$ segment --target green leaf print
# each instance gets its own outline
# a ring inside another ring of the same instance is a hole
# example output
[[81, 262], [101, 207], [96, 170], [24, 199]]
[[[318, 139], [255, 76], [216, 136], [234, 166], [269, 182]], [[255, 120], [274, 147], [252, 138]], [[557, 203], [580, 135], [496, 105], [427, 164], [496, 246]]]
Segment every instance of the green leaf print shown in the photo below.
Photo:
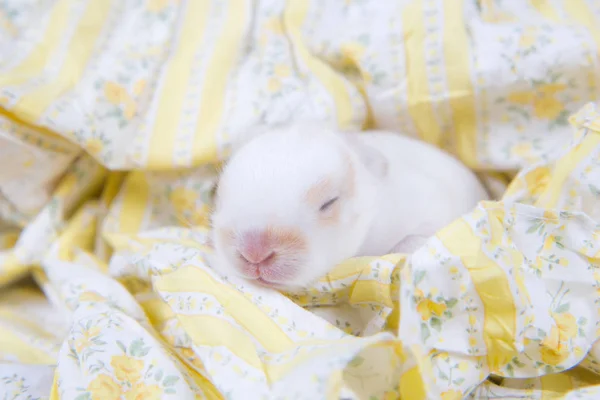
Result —
[[430, 323], [432, 328], [439, 332], [441, 331], [442, 323], [440, 319], [435, 317], [432, 317]]
[[117, 344], [126, 355], [127, 353], [126, 346], [120, 341], [118, 339], [116, 342]]
[[418, 271], [415, 273], [414, 284], [415, 286], [419, 284], [424, 278], [426, 274], [426, 272], [421, 270], [422, 271]]
[[179, 379], [179, 377], [175, 376], [168, 376], [164, 378], [163, 385], [166, 387], [175, 385], [176, 383]]
[[569, 311], [570, 308], [570, 304], [568, 303], [564, 303], [555, 309], [555, 312], [561, 314], [559, 313], [563, 313]]
[[422, 341], [425, 341], [431, 336], [429, 328], [425, 323], [422, 323], [421, 326], [421, 337]]

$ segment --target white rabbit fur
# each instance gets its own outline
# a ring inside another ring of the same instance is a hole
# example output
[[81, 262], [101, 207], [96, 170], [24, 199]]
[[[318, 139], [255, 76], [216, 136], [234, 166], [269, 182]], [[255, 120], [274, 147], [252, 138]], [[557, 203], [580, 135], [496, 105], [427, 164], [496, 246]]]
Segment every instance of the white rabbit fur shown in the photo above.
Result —
[[[340, 132], [327, 127], [311, 124], [275, 128], [257, 136], [235, 152], [223, 169], [218, 186], [212, 222], [215, 252], [212, 267], [223, 274], [241, 275], [235, 239], [242, 232], [252, 229], [263, 230], [273, 226], [295, 229], [305, 245], [301, 250], [287, 254], [283, 251], [274, 268], [291, 268], [294, 272], [284, 279], [267, 282], [271, 287], [288, 290], [307, 286], [345, 259], [355, 256], [377, 256], [393, 252], [411, 252], [436, 231], [472, 209], [479, 201], [489, 199], [486, 191], [473, 173], [453, 157], [428, 144], [394, 133], [381, 131], [353, 132]], [[320, 205], [337, 196], [335, 210], [320, 211]], [[312, 188], [326, 181], [326, 189], [311, 192]], [[231, 243], [223, 239], [225, 230], [235, 237]], [[306, 197], [310, 191], [313, 197]]]

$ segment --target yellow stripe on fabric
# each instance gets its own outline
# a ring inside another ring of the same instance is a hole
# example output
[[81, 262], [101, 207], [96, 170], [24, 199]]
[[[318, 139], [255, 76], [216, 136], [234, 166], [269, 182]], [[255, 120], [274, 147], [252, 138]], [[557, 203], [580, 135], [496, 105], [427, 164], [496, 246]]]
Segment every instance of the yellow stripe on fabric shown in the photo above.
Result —
[[[490, 246], [501, 246], [504, 234], [504, 228], [505, 210], [498, 208], [498, 203], [491, 201], [480, 203], [488, 210], [490, 231]], [[529, 305], [531, 301], [530, 302], [529, 292], [525, 285], [525, 279], [523, 270], [517, 268], [514, 274], [514, 281], [519, 291], [519, 298], [524, 305]], [[512, 265], [524, 265], [523, 254], [517, 250], [511, 249], [506, 249], [506, 253], [510, 256]]]
[[598, 26], [599, 21], [594, 16], [594, 14], [588, 7], [585, 0], [563, 0], [563, 6], [568, 15], [579, 24], [583, 25], [590, 30], [590, 32], [593, 37], [599, 51], [600, 51], [600, 29]]
[[547, 0], [530, 0], [531, 5], [543, 16], [547, 19], [553, 22], [559, 22], [561, 18], [560, 17], [557, 11], [551, 3]]
[[470, 55], [470, 42], [467, 29], [469, 23], [464, 17], [465, 0], [458, 0], [453, 2], [443, 1], [445, 19], [444, 24], [444, 58], [446, 62], [445, 68], [454, 128], [457, 136], [456, 141], [458, 145], [458, 155], [465, 164], [472, 169], [478, 167], [477, 150], [477, 124], [475, 94], [471, 76]]
[[31, 51], [28, 57], [12, 69], [0, 74], [0, 86], [14, 86], [22, 84], [32, 78], [40, 75], [46, 66], [51, 54], [55, 52], [61, 41], [64, 36], [64, 32], [68, 25], [68, 20], [69, 14], [74, 2], [73, 0], [60, 0], [53, 7], [48, 18], [48, 23], [39, 43]]
[[29, 267], [21, 263], [16, 256], [13, 250], [6, 251], [0, 252], [0, 288], [18, 280], [29, 273]]
[[247, 4], [245, 0], [229, 0], [228, 4], [226, 24], [215, 46], [213, 54], [205, 74], [199, 114], [192, 149], [193, 164], [196, 165], [204, 163], [217, 161], [217, 155], [216, 134], [224, 112], [227, 83], [236, 60], [242, 54], [241, 43], [244, 38], [244, 32]]
[[199, 315], [191, 316], [179, 314], [177, 317], [181, 323], [185, 331], [190, 337], [195, 345], [215, 347], [222, 346], [227, 348], [234, 354], [248, 364], [257, 369], [262, 369], [262, 363], [256, 352], [256, 348], [249, 335], [237, 328], [227, 321], [212, 316], [204, 315]]
[[293, 47], [302, 61], [306, 68], [310, 70], [329, 94], [333, 100], [337, 111], [336, 116], [339, 127], [347, 127], [353, 119], [353, 108], [349, 91], [342, 77], [328, 65], [310, 52], [303, 39], [301, 28], [305, 21], [311, 4], [310, 0], [288, 0], [284, 13], [284, 24], [287, 34], [291, 41]]
[[427, 391], [421, 376], [420, 370], [418, 366], [416, 366], [411, 368], [407, 371], [401, 375], [400, 379], [399, 390], [400, 398], [403, 399], [419, 400], [423, 400], [427, 399]]
[[[187, 373], [193, 380], [198, 388], [200, 388], [201, 394], [204, 397], [195, 396], [198, 398], [209, 400], [225, 400], [221, 393], [208, 378], [203, 375], [193, 368], [187, 368]], [[181, 358], [182, 357], [173, 352], [172, 354]]]
[[132, 248], [132, 243], [138, 246], [138, 252], [140, 247], [150, 248], [155, 244], [159, 243], [163, 244], [168, 243], [197, 249], [205, 253], [209, 253], [213, 250], [206, 245], [194, 240], [176, 239], [154, 238], [143, 238], [136, 235], [116, 233], [105, 233], [104, 236], [110, 244], [112, 246], [116, 249]]
[[[192, 73], [193, 59], [204, 38], [211, 1], [193, 1], [187, 3], [187, 7], [182, 9], [184, 18], [179, 36], [179, 42], [168, 65], [159, 99], [159, 103], [151, 137], [146, 164], [154, 169], [165, 169], [173, 166], [173, 159], [176, 135], [181, 117], [187, 91]], [[211, 75], [206, 75], [206, 81], [214, 79]], [[209, 105], [202, 103], [203, 107]]]
[[274, 321], [270, 318], [240, 292], [234, 288], [217, 282], [207, 273], [196, 267], [187, 266], [180, 268], [171, 274], [160, 277], [155, 284], [156, 291], [173, 292], [199, 292], [208, 294], [215, 297], [226, 310], [226, 312], [251, 334], [266, 349], [271, 352], [278, 353], [283, 352], [291, 346], [293, 342]]
[[429, 89], [429, 84], [426, 72], [426, 63], [424, 39], [425, 35], [424, 7], [423, 0], [415, 0], [406, 6], [402, 14], [402, 19], [407, 76], [406, 77], [408, 104], [408, 110], [412, 120], [421, 138], [429, 143], [439, 146], [442, 141], [442, 131], [434, 111]]
[[[426, 385], [422, 377], [433, 377], [434, 375], [430, 356], [424, 352], [419, 346], [410, 346], [411, 359], [416, 360], [417, 365], [400, 374], [400, 382], [399, 386], [400, 398], [405, 399], [423, 400], [431, 398], [431, 394]], [[399, 344], [395, 348], [396, 355], [403, 363], [407, 356], [406, 351]]]
[[315, 358], [321, 358], [331, 351], [329, 344], [342, 348], [347, 342], [356, 341], [353, 337], [329, 341], [310, 340], [297, 345], [307, 346], [324, 346], [318, 349], [314, 349], [309, 352], [302, 352], [291, 358], [276, 364], [266, 364], [258, 357], [254, 343], [248, 335], [228, 322], [213, 316], [203, 315], [186, 315], [178, 314], [178, 318], [195, 345], [215, 347], [222, 346], [226, 348], [249, 365], [266, 373], [270, 382], [276, 382], [288, 373], [309, 360]]
[[32, 346], [28, 343], [24, 341], [21, 337], [5, 327], [0, 327], [0, 355], [11, 355], [16, 357], [21, 363], [30, 364], [45, 364], [52, 365], [56, 363], [56, 359], [45, 352]]
[[148, 205], [150, 193], [149, 185], [143, 172], [139, 171], [133, 171], [128, 176], [124, 189], [121, 206], [118, 219], [119, 221], [119, 232], [124, 233], [135, 233], [140, 231]]
[[10, 249], [15, 246], [17, 242], [20, 235], [20, 232], [7, 232], [5, 233], [0, 233], [0, 250], [5, 250]]
[[[513, 297], [506, 274], [496, 263], [485, 255], [482, 250], [482, 240], [475, 235], [466, 221], [460, 219], [441, 231], [436, 235], [450, 252], [459, 257], [469, 272], [471, 279], [483, 305], [484, 311], [483, 334], [487, 349], [487, 362], [492, 373], [496, 371], [518, 353], [515, 346], [516, 328], [516, 309]], [[496, 218], [494, 214], [490, 211], [490, 219]]]
[[588, 134], [579, 144], [563, 157], [558, 160], [545, 191], [535, 203], [535, 207], [552, 208], [557, 208], [561, 193], [569, 176], [579, 164], [595, 150], [600, 146], [600, 134]]
[[349, 304], [372, 303], [377, 303], [393, 309], [393, 302], [391, 296], [393, 285], [397, 289], [398, 285], [387, 284], [385, 283], [373, 280], [358, 280], [353, 285], [349, 297]]
[[51, 389], [49, 400], [60, 400], [60, 397], [58, 389], [58, 371], [56, 368]]
[[67, 54], [64, 64], [55, 80], [39, 87], [22, 97], [15, 105], [13, 111], [22, 116], [25, 120], [33, 123], [39, 120], [44, 111], [49, 107], [51, 103], [78, 83], [96, 46], [96, 42], [106, 22], [113, 1], [109, 0], [97, 1], [92, 0], [88, 4], [68, 47]]
[[[594, 41], [596, 46], [596, 58], [600, 53], [600, 26], [599, 28], [600, 21], [596, 18], [594, 13], [588, 6], [585, 0], [563, 0], [563, 7], [569, 17], [575, 22], [584, 26], [588, 30]], [[597, 84], [596, 80], [597, 72], [593, 70], [588, 73], [589, 86], [597, 90]], [[595, 65], [596, 61], [594, 60], [589, 60], [590, 64]]]
[[74, 253], [74, 249], [80, 249], [89, 252], [93, 252], [97, 225], [97, 217], [94, 213], [97, 202], [91, 201], [82, 208], [78, 209], [76, 213], [68, 223], [66, 228], [61, 234], [58, 240], [59, 245], [58, 256], [60, 260], [67, 261], [73, 261]]
[[101, 198], [101, 203], [106, 207], [110, 206], [120, 190], [121, 186], [127, 175], [127, 173], [122, 171], [109, 171], [108, 175], [102, 191]]
[[389, 254], [378, 257], [355, 257], [344, 261], [338, 265], [330, 272], [325, 276], [319, 280], [319, 282], [326, 283], [347, 279], [354, 276], [360, 275], [365, 269], [369, 269], [372, 262], [379, 260], [386, 261], [392, 263], [397, 267], [402, 262], [406, 260], [407, 256], [402, 254]]
[[341, 396], [341, 392], [343, 385], [344, 381], [343, 370], [339, 369], [341, 370], [336, 370], [331, 372], [327, 380], [328, 381], [326, 387], [325, 395], [324, 399], [328, 399], [335, 400], [342, 398]]
[[146, 314], [152, 325], [156, 328], [162, 325], [167, 321], [172, 319], [176, 317], [176, 315], [168, 305], [161, 299], [152, 299], [150, 300], [140, 301], [140, 304], [143, 308]]
[[[51, 339], [52, 335], [47, 331], [43, 329], [40, 325], [33, 321], [25, 318], [18, 313], [5, 306], [0, 306], [0, 319], [6, 321], [11, 324], [16, 325], [28, 330], [32, 333], [37, 337]], [[23, 299], [15, 298], [12, 300], [15, 301], [21, 300]]]
[[545, 375], [540, 377], [541, 387], [541, 400], [552, 399], [556, 399], [557, 394], [564, 394], [568, 392], [574, 388], [573, 383], [571, 379], [567, 374], [563, 373], [557, 373], [559, 374]]
[[3, 125], [4, 130], [9, 131], [21, 141], [28, 144], [47, 151], [48, 145], [52, 145], [54, 152], [65, 154], [72, 154], [77, 151], [77, 147], [58, 134], [46, 128], [37, 126], [26, 121], [0, 107], [0, 126]]

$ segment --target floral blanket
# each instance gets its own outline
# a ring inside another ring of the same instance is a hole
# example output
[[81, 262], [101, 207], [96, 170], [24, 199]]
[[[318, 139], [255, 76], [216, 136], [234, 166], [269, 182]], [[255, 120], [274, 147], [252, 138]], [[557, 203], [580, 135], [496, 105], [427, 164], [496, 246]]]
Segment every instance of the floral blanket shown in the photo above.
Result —
[[[5, 399], [412, 399], [600, 399], [600, 213], [600, 108], [594, 104], [600, 94], [600, 6], [596, 0], [388, 0], [0, 0], [0, 398]], [[478, 173], [496, 196], [440, 231], [411, 257], [400, 254], [348, 260], [303, 293], [280, 293], [219, 276], [207, 265], [210, 200], [219, 169], [234, 144], [255, 128], [308, 119], [335, 121], [341, 127], [380, 127], [419, 138], [453, 153]]]

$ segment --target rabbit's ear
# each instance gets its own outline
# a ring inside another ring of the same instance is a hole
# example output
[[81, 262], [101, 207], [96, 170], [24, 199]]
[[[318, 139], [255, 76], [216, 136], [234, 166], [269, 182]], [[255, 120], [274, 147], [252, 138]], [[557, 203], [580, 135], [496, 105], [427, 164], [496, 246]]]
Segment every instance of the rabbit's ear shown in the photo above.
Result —
[[382, 178], [388, 175], [388, 162], [384, 155], [378, 150], [364, 142], [358, 135], [368, 135], [368, 133], [352, 132], [344, 132], [343, 136], [348, 144], [356, 153], [363, 164], [372, 174], [378, 178]]

